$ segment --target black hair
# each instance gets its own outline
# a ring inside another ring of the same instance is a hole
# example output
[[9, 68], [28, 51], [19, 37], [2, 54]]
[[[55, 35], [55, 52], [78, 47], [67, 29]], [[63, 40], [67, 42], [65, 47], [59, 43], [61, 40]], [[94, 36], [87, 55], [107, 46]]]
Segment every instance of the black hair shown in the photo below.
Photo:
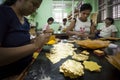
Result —
[[53, 21], [55, 20], [51, 17], [49, 18], [48, 18], [47, 22], [52, 21]]
[[89, 10], [92, 11], [92, 6], [88, 3], [84, 3], [86, 4], [82, 4], [80, 8], [80, 12], [85, 10]]
[[[3, 4], [1, 5], [5, 5], [10, 6], [16, 3], [17, 0], [5, 0]], [[38, 0], [41, 2], [42, 2], [42, 0]]]
[[111, 21], [111, 24], [114, 24], [114, 19], [110, 17], [105, 18], [110, 21]]
[[5, 3], [4, 1], [3, 5], [7, 5], [10, 6], [14, 4], [14, 2], [15, 4], [17, 0], [5, 0]]
[[63, 22], [68, 20], [67, 19], [67, 18], [63, 18]]

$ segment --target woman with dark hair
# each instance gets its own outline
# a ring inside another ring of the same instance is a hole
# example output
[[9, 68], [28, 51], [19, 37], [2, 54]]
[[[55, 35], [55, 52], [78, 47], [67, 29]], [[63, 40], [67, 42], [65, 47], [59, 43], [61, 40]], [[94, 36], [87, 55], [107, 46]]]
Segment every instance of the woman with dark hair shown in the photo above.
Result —
[[104, 37], [105, 38], [112, 37], [116, 37], [117, 29], [115, 25], [114, 24], [114, 19], [110, 17], [107, 17], [105, 20], [105, 25], [99, 28], [101, 29], [98, 30], [99, 36], [100, 37]]
[[94, 25], [92, 25], [90, 20], [88, 20], [88, 18], [92, 10], [92, 6], [88, 3], [84, 3], [86, 4], [81, 5], [79, 15], [78, 14], [77, 18], [73, 19], [70, 24], [70, 25], [67, 29], [67, 33], [70, 35], [74, 35], [81, 38], [86, 37], [93, 37], [94, 35], [94, 29], [95, 29]]
[[38, 9], [40, 5], [42, 1], [43, 0], [6, 0], [4, 4], [2, 5], [0, 5], [0, 80], [4, 78], [12, 75], [21, 73], [31, 61], [32, 59], [33, 52], [42, 47], [48, 40], [50, 35], [48, 34], [40, 35], [35, 39], [33, 43], [32, 44], [30, 40], [30, 36], [29, 32], [30, 26], [27, 19], [23, 16], [27, 16], [31, 14], [36, 11], [37, 7]]
[[4, 0], [6, 1], [2, 4], [5, 5], [10, 6], [14, 4], [17, 0]]
[[54, 21], [55, 20], [51, 17], [49, 18], [48, 18], [47, 22], [44, 26], [42, 30], [44, 34], [45, 33], [53, 33], [53, 29], [50, 28], [50, 26]]

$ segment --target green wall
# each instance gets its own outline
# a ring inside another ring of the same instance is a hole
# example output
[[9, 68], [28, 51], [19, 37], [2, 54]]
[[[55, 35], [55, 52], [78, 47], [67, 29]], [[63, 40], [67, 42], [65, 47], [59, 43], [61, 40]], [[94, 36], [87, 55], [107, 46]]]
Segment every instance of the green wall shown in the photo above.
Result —
[[[38, 22], [37, 29], [41, 29], [44, 25], [45, 24], [47, 23], [47, 19], [50, 17], [52, 17], [52, 8], [53, 0], [43, 0], [43, 1], [40, 7], [37, 11], [37, 16], [35, 18], [35, 22], [37, 22], [37, 24]], [[55, 22], [50, 26], [56, 31], [57, 31], [59, 26], [59, 24]], [[72, 5], [71, 7], [66, 9], [65, 12], [67, 12], [69, 15], [72, 9]], [[75, 6], [77, 3], [78, 2], [75, 2]]]
[[35, 21], [39, 23], [38, 24], [37, 29], [39, 29], [43, 27], [45, 23], [46, 24], [47, 23], [47, 19], [50, 17], [52, 17], [52, 2], [53, 4], [52, 0], [43, 0], [43, 1], [40, 7], [37, 11], [37, 16], [35, 17]]
[[[82, 0], [86, 3], [90, 3], [92, 5], [93, 9], [92, 13], [93, 12], [97, 12], [98, 10], [98, 0]], [[120, 37], [120, 18], [119, 20], [115, 20], [115, 26], [116, 26], [118, 30], [117, 37]]]
[[84, 3], [90, 3], [91, 4], [93, 8], [92, 12], [97, 12], [98, 10], [98, 0], [83, 0]]
[[[43, 1], [40, 7], [37, 11], [37, 16], [35, 17], [35, 21], [39, 23], [38, 24], [37, 29], [39, 29], [43, 27], [43, 25], [47, 23], [47, 19], [52, 16], [52, 6], [53, 0], [43, 0]], [[97, 12], [98, 10], [98, 0], [83, 0], [84, 3], [90, 3], [91, 4], [93, 8], [92, 12]], [[118, 29], [118, 31], [119, 31], [117, 35], [118, 35], [119, 38], [120, 36], [120, 20], [115, 20], [115, 24]], [[59, 23], [54, 23], [51, 25], [54, 30], [57, 30], [59, 25], [57, 24]], [[70, 8], [72, 7], [68, 8], [64, 11], [67, 12], [69, 14], [71, 11], [72, 9]]]
[[117, 37], [119, 37], [120, 39], [120, 20], [115, 20], [115, 23], [114, 23], [118, 30]]

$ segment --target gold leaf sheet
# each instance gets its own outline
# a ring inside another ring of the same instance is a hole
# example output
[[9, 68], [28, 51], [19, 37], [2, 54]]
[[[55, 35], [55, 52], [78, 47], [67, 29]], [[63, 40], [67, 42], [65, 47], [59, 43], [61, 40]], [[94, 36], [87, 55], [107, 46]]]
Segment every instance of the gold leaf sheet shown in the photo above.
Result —
[[76, 43], [82, 47], [91, 49], [95, 49], [107, 47], [109, 45], [110, 41], [106, 41], [98, 40], [91, 40], [90, 39], [86, 40], [76, 41]]
[[102, 66], [99, 66], [96, 62], [92, 61], [84, 61], [83, 64], [86, 70], [87, 69], [91, 71], [95, 71], [99, 72], [101, 67]]
[[64, 75], [69, 77], [72, 78], [76, 78], [83, 75], [84, 73], [83, 67], [81, 63], [74, 60], [67, 59], [69, 60], [66, 61], [60, 66], [59, 71], [63, 73]]

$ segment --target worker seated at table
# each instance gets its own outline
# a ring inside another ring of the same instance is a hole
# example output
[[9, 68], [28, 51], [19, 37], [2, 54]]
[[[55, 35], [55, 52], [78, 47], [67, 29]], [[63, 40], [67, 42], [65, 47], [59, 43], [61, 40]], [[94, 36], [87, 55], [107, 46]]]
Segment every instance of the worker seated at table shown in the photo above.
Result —
[[69, 25], [67, 21], [67, 18], [64, 18], [62, 23], [60, 25], [58, 31], [65, 32], [66, 32], [66, 29]]
[[[31, 43], [29, 31], [30, 29], [30, 25], [26, 17], [24, 16], [27, 16], [31, 14], [37, 10], [38, 9], [42, 2], [42, 0], [5, 0], [5, 2], [1, 5], [0, 6], [0, 80], [4, 80], [5, 77], [6, 78], [7, 78], [11, 76], [18, 75], [26, 69], [32, 61], [33, 60], [32, 56], [35, 51], [42, 48], [45, 43], [49, 40], [50, 34], [47, 33], [42, 35], [37, 36], [37, 38], [35, 38], [34, 42]], [[12, 80], [16, 80], [18, 79], [10, 79]], [[5, 79], [6, 80], [11, 80], [9, 79]]]
[[92, 21], [88, 20], [88, 18], [92, 10], [92, 6], [88, 3], [86, 3], [84, 4], [80, 7], [79, 17], [78, 15], [77, 18], [73, 19], [70, 24], [70, 26], [68, 26], [66, 31], [68, 35], [72, 35], [71, 36], [73, 35], [82, 38], [80, 39], [90, 37], [94, 37], [94, 33], [95, 27], [91, 22]]
[[114, 24], [114, 19], [110, 17], [107, 17], [105, 20], [105, 25], [100, 27], [101, 28], [97, 30], [96, 33], [96, 37], [98, 38], [102, 37], [102, 38], [115, 37], [116, 37], [116, 34], [118, 30], [117, 29], [115, 25]]
[[44, 34], [45, 33], [53, 33], [54, 32], [53, 29], [50, 28], [50, 26], [54, 21], [55, 20], [51, 17], [49, 18], [48, 18], [47, 22], [44, 26], [42, 30]]

